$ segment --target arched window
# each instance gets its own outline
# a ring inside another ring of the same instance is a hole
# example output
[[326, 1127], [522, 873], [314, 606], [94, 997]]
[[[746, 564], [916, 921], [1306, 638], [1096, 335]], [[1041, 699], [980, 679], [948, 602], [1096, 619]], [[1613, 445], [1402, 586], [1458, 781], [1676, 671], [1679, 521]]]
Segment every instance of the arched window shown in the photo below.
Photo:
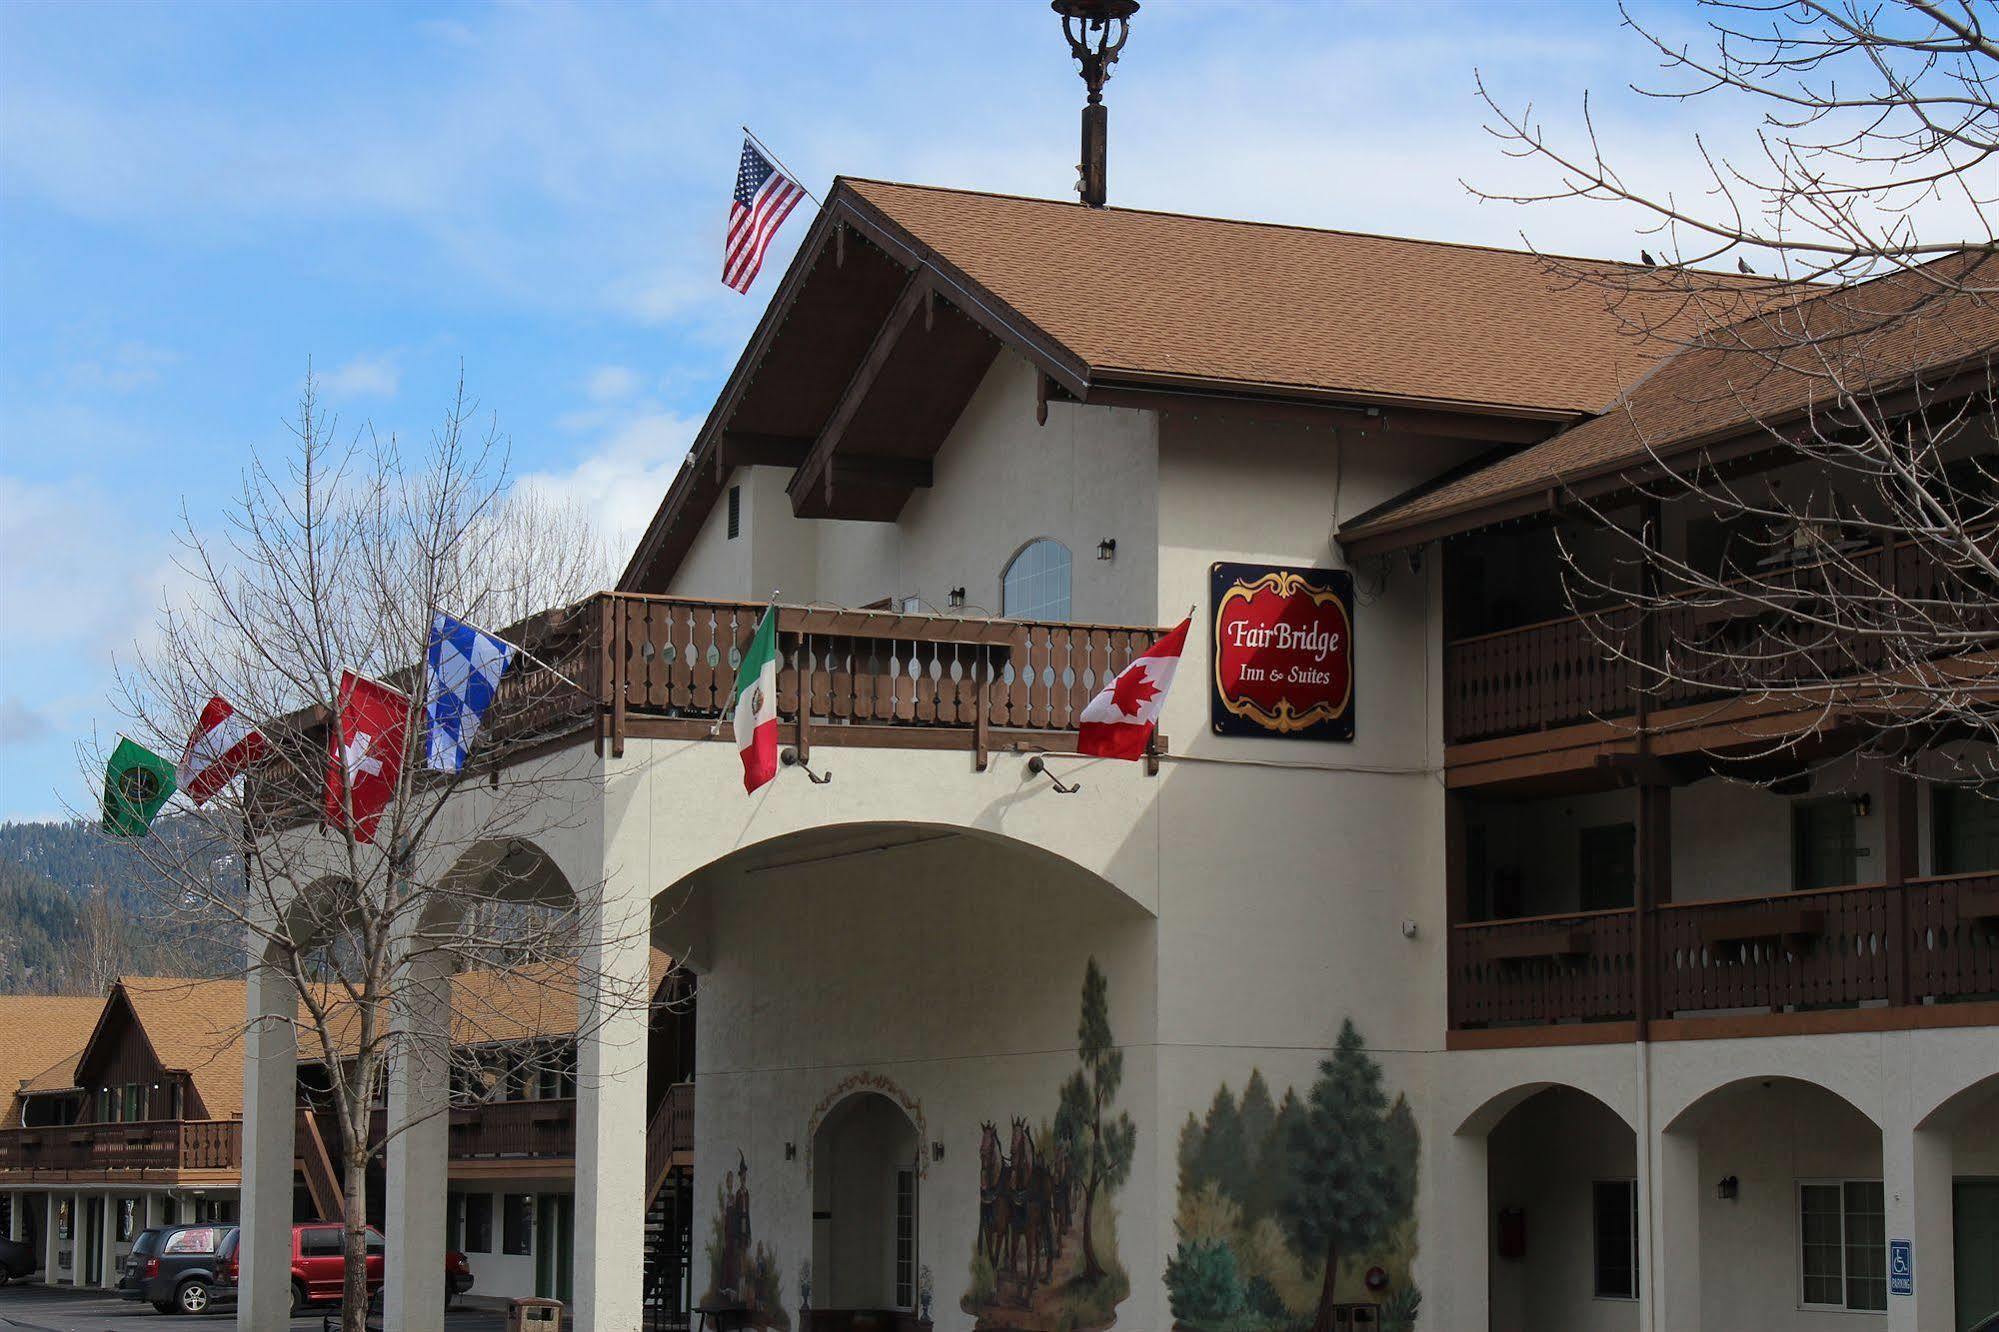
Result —
[[1070, 619], [1072, 558], [1067, 547], [1055, 540], [1043, 538], [1030, 541], [1008, 563], [1002, 575], [1002, 614], [1012, 618], [1061, 621]]

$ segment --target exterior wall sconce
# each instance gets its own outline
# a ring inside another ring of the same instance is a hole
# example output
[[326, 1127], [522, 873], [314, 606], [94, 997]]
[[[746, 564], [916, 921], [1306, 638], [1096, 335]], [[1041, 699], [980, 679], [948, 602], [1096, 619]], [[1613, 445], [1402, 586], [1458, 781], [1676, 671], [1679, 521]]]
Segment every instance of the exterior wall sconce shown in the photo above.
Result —
[[1871, 796], [1865, 792], [1854, 797], [1852, 803], [1853, 812], [1856, 818], [1867, 818], [1871, 812]]
[[1720, 1179], [1716, 1186], [1715, 1195], [1718, 1200], [1727, 1201], [1733, 1201], [1737, 1199], [1739, 1190], [1739, 1182], [1737, 1176], [1729, 1175]]
[[949, 590], [947, 599], [950, 607], [954, 609], [961, 609], [965, 606], [967, 593], [965, 587], [959, 586]]
[[784, 1159], [788, 1161], [792, 1161], [796, 1159], [797, 1150], [795, 1143], [787, 1141], [784, 1145]]
[[1101, 561], [1109, 561], [1114, 558], [1117, 547], [1116, 539], [1106, 538], [1099, 542], [1097, 548], [1097, 558]]
[[941, 1141], [933, 1141], [931, 1148], [932, 1158], [933, 1162], [940, 1162], [944, 1160], [945, 1156], [945, 1144]]

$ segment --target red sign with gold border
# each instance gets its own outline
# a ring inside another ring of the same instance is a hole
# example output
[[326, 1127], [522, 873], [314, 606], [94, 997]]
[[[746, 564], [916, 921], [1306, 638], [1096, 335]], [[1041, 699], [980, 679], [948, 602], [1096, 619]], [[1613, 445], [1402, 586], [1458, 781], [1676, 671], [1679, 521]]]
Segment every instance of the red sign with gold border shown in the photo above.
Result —
[[1352, 653], [1353, 578], [1344, 571], [1220, 563], [1211, 566], [1212, 624], [1211, 717], [1216, 734], [1345, 741], [1354, 738], [1354, 677]]

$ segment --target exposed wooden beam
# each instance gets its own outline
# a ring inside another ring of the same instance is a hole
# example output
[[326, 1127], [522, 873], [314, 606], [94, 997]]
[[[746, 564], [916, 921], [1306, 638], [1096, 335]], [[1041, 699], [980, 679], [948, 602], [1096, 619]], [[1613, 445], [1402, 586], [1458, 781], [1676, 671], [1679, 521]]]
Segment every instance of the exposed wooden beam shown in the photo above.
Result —
[[737, 467], [762, 465], [795, 468], [802, 464], [810, 452], [814, 441], [810, 437], [776, 435], [724, 430], [715, 451], [717, 479], [726, 476], [729, 470]]
[[926, 270], [919, 268], [911, 272], [901, 292], [822, 429], [810, 453], [797, 470], [788, 488], [796, 512], [815, 484], [823, 487], [830, 501], [835, 478], [830, 462], [846, 431], [880, 375], [901, 336], [917, 311], [921, 308], [930, 285]]
[[884, 485], [905, 488], [930, 488], [933, 484], [933, 465], [930, 459], [871, 456], [835, 456], [830, 463], [832, 485], [836, 487], [846, 484]]

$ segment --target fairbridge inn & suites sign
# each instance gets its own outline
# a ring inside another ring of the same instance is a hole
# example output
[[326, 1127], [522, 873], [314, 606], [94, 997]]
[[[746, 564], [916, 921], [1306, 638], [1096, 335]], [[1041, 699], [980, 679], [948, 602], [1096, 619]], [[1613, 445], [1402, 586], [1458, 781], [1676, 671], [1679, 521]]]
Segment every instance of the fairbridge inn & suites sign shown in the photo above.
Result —
[[1346, 571], [1262, 566], [1220, 562], [1211, 565], [1212, 633], [1211, 714], [1215, 734], [1348, 741], [1354, 738], [1354, 678], [1352, 652], [1352, 577]]

